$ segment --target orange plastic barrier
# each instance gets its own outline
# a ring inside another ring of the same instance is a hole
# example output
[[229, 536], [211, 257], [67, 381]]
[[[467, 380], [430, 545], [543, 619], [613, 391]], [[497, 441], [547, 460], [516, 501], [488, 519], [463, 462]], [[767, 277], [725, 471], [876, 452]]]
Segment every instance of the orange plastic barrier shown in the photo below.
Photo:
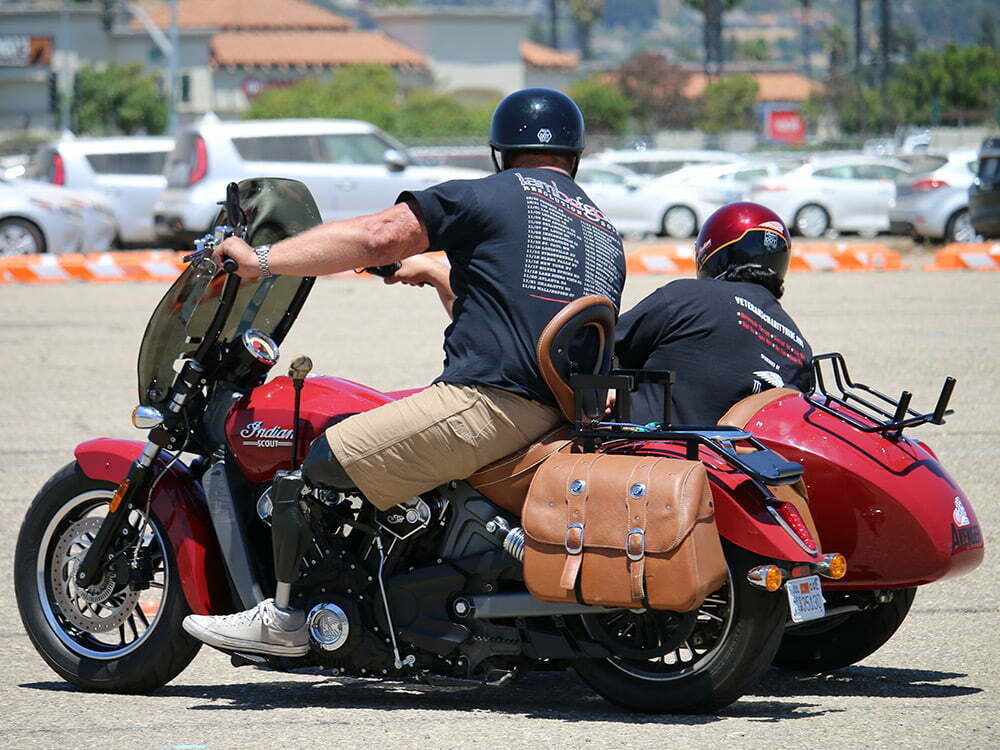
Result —
[[[789, 269], [793, 272], [826, 271], [892, 271], [905, 269], [900, 254], [879, 243], [841, 243], [831, 244], [803, 244], [793, 248]], [[626, 256], [628, 275], [681, 274], [695, 274], [694, 245], [652, 245], [642, 247]]]
[[937, 252], [935, 256], [935, 262], [924, 266], [924, 270], [933, 271], [953, 271], [957, 270], [996, 271], [1000, 270], [1000, 243], [988, 242], [981, 243], [952, 243]]
[[184, 254], [170, 251], [136, 251], [132, 252], [111, 252], [95, 254], [32, 255], [0, 257], [0, 282], [41, 283], [58, 283], [75, 280], [93, 282], [145, 281], [173, 281], [185, 265], [181, 259]]

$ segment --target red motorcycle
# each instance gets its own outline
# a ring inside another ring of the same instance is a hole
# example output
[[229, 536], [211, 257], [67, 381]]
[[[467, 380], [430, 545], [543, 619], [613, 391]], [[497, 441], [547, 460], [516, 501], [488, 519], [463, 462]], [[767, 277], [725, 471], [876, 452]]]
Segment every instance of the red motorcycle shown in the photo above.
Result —
[[[737, 699], [771, 663], [794, 669], [830, 669], [857, 661], [882, 645], [903, 619], [918, 585], [973, 569], [982, 560], [982, 536], [970, 503], [927, 447], [902, 432], [924, 422], [942, 423], [953, 382], [949, 380], [933, 414], [915, 413], [906, 394], [897, 402], [851, 381], [838, 354], [818, 358], [816, 392], [768, 391], [736, 404], [720, 425], [701, 427], [632, 425], [628, 419], [629, 392], [643, 379], [670, 385], [670, 374], [579, 369], [562, 348], [540, 354], [558, 361], [549, 384], [561, 394], [568, 423], [561, 441], [545, 440], [465, 481], [458, 479], [383, 513], [355, 494], [314, 489], [304, 498], [313, 537], [291, 600], [308, 612], [312, 651], [296, 659], [232, 653], [232, 663], [283, 670], [319, 665], [342, 675], [417, 679], [431, 685], [503, 685], [528, 670], [573, 668], [597, 693], [628, 709], [654, 712], [715, 710]], [[201, 646], [180, 627], [185, 615], [227, 613], [251, 607], [273, 592], [270, 488], [276, 471], [295, 467], [312, 440], [337, 421], [401, 397], [336, 377], [307, 377], [311, 364], [299, 357], [288, 375], [265, 380], [315, 280], [284, 276], [245, 282], [211, 260], [211, 248], [232, 233], [258, 245], [300, 232], [321, 221], [314, 202], [301, 182], [258, 178], [231, 186], [216, 235], [203, 239], [191, 263], [160, 301], [147, 327], [138, 359], [139, 401], [132, 423], [150, 432], [146, 443], [97, 438], [76, 447], [75, 459], [46, 482], [27, 511], [16, 548], [15, 587], [22, 622], [37, 651], [62, 678], [86, 690], [145, 693], [181, 673]], [[522, 494], [540, 460], [568, 444], [575, 451], [677, 456], [704, 464], [729, 574], [696, 608], [684, 612], [536, 600], [526, 589], [522, 564], [526, 540], [511, 492]], [[617, 417], [609, 422], [588, 409], [596, 388], [619, 392]], [[559, 328], [557, 342], [573, 341], [594, 320], [585, 306]], [[837, 391], [824, 386], [823, 367], [832, 367]]]

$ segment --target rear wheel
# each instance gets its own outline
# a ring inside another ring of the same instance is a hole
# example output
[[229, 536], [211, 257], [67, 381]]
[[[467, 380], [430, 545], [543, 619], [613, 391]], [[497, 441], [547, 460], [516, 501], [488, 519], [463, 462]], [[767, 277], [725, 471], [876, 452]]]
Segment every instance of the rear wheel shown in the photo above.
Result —
[[[902, 624], [912, 604], [917, 588], [894, 590], [891, 600], [861, 611], [792, 628], [786, 631], [774, 660], [775, 666], [788, 670], [823, 672], [849, 666], [869, 656], [886, 643]], [[828, 606], [838, 606], [834, 600]]]
[[63, 468], [47, 482], [32, 502], [19, 533], [15, 555], [15, 591], [22, 622], [35, 648], [54, 671], [70, 682], [86, 690], [125, 693], [142, 693], [163, 685], [185, 668], [201, 646], [181, 629], [181, 621], [190, 612], [182, 591], [173, 552], [163, 528], [154, 515], [147, 521], [141, 511], [132, 511], [127, 523], [140, 534], [139, 558], [149, 577], [149, 586], [138, 592], [129, 587], [131, 550], [122, 550], [104, 571], [98, 583], [86, 589], [76, 586], [74, 574], [96, 536], [116, 487], [113, 483], [93, 480], [85, 476], [75, 463]]
[[724, 543], [729, 570], [727, 584], [709, 596], [692, 616], [652, 611], [614, 613], [583, 618], [590, 635], [609, 647], [617, 655], [603, 660], [578, 660], [572, 665], [587, 684], [607, 700], [626, 709], [650, 713], [703, 713], [716, 711], [737, 700], [768, 667], [780, 642], [787, 613], [786, 597], [779, 593], [768, 593], [747, 583], [746, 571], [765, 560], [741, 548]]
[[815, 204], [807, 204], [796, 212], [793, 222], [793, 228], [798, 235], [807, 238], [818, 238], [823, 236], [830, 228], [831, 223], [829, 214], [822, 206]]
[[985, 241], [983, 237], [977, 233], [972, 224], [968, 209], [961, 209], [951, 216], [947, 223], [946, 232], [946, 239], [950, 242], [980, 242]]
[[697, 217], [690, 208], [683, 206], [673, 206], [665, 212], [661, 222], [662, 234], [672, 238], [688, 238], [694, 236], [697, 230]]

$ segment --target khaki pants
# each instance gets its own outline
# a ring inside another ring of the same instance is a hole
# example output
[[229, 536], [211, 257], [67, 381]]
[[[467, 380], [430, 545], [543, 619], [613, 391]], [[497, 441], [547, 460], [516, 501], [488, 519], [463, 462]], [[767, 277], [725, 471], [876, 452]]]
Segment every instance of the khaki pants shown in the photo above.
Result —
[[556, 409], [495, 388], [478, 386], [437, 383], [424, 391], [349, 418], [329, 428], [326, 436], [334, 454], [357, 486], [376, 507], [383, 510], [451, 480], [466, 478], [483, 466], [511, 454], [528, 444], [564, 419]]

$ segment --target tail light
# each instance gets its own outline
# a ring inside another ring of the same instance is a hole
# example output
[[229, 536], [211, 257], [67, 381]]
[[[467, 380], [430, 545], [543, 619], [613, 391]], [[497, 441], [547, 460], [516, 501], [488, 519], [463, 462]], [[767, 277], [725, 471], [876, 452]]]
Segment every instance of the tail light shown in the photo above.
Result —
[[60, 186], [65, 185], [65, 166], [64, 161], [60, 154], [54, 152], [52, 155], [51, 164], [51, 183]]
[[752, 189], [769, 192], [777, 192], [784, 191], [787, 189], [785, 185], [774, 183], [756, 183]]
[[946, 181], [934, 179], [923, 179], [918, 181], [911, 183], [910, 188], [919, 191], [931, 191], [950, 186]]
[[815, 566], [819, 575], [836, 580], [842, 579], [846, 575], [847, 569], [847, 562], [845, 556], [839, 553], [825, 554], [823, 560]]
[[819, 547], [808, 527], [793, 503], [779, 501], [769, 505], [768, 509], [784, 528], [800, 540], [803, 547], [811, 554], [818, 552]]
[[194, 157], [188, 179], [188, 184], [193, 185], [204, 179], [207, 173], [207, 150], [204, 139], [200, 136], [195, 136], [193, 144], [194, 152]]

